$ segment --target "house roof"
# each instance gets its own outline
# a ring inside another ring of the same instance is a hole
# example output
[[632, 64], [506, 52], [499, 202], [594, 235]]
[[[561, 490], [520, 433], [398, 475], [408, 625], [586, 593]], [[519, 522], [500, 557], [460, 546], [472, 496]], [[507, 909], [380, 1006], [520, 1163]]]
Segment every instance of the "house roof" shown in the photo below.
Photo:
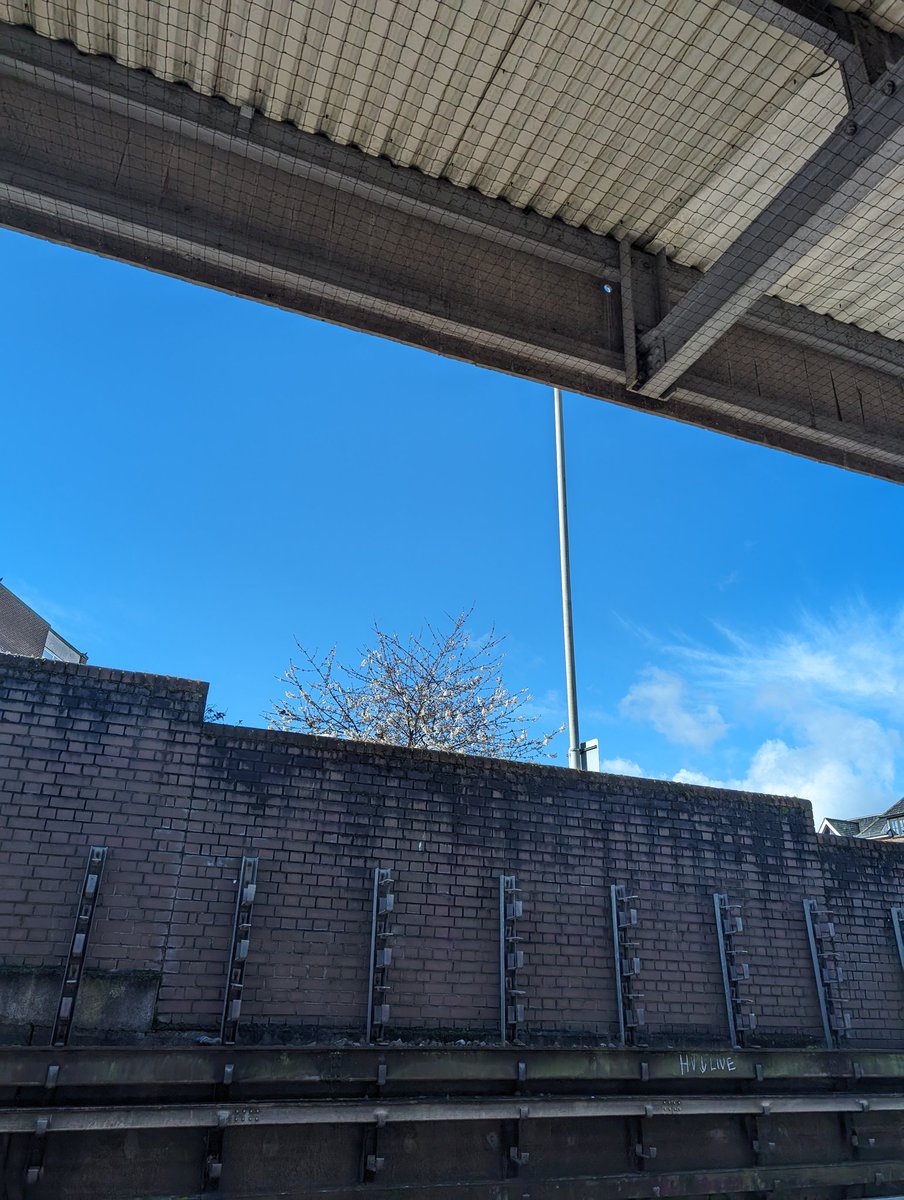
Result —
[[862, 819], [858, 818], [845, 820], [832, 818], [825, 818], [823, 822], [823, 828], [821, 832], [827, 827], [829, 832], [833, 833], [839, 836], [859, 836], [861, 825], [861, 820], [871, 821], [875, 818], [866, 818]]
[[36, 657], [41, 657], [49, 652], [52, 657], [68, 660], [85, 662], [88, 657], [51, 628], [50, 623], [0, 582], [0, 653], [6, 653]]
[[883, 813], [848, 819], [825, 818], [823, 822], [823, 828], [828, 827], [829, 831], [839, 836], [862, 837], [866, 838], [883, 836], [886, 832], [886, 824], [889, 819], [896, 817], [904, 817], [904, 797], [903, 797]]

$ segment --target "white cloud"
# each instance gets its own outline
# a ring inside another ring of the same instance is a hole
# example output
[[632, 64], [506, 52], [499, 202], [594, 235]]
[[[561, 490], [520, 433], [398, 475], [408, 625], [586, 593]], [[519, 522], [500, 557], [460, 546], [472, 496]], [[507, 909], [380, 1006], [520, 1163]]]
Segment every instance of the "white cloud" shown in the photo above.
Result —
[[644, 772], [640, 765], [632, 760], [617, 757], [610, 759], [606, 759], [601, 762], [600, 767], [600, 771], [627, 776], [644, 776]]
[[711, 685], [764, 693], [766, 699], [777, 690], [789, 688], [826, 701], [862, 701], [898, 718], [904, 718], [904, 611], [883, 618], [860, 603], [824, 620], [805, 615], [798, 629], [770, 634], [757, 643], [724, 628], [719, 629], [731, 648], [726, 652], [699, 647], [672, 647], [669, 652], [683, 659], [700, 679]]
[[[680, 741], [681, 720], [668, 727], [669, 697], [708, 730], [718, 730], [722, 712], [729, 714], [731, 738], [721, 759], [735, 765], [730, 772], [713, 768], [706, 737], [683, 742], [697, 751], [698, 762], [688, 764], [671, 777], [678, 782], [802, 797], [813, 802], [815, 815], [853, 816], [882, 811], [901, 794], [895, 782], [904, 724], [904, 611], [884, 617], [861, 604], [820, 620], [806, 615], [793, 631], [778, 631], [754, 640], [721, 628], [727, 649], [682, 645], [663, 647], [663, 653], [681, 664], [681, 677], [654, 667], [621, 703], [627, 715], [644, 715], [671, 741]], [[695, 706], [687, 696], [705, 695], [709, 703]]]
[[620, 703], [621, 714], [637, 719], [649, 721], [657, 731], [673, 742], [706, 751], [726, 732], [727, 727], [715, 705], [706, 702], [693, 704], [689, 702], [686, 684], [680, 676], [656, 667], [650, 667], [643, 674], [642, 680], [633, 685]]
[[825, 815], [865, 815], [886, 808], [893, 781], [895, 761], [900, 741], [899, 735], [868, 718], [861, 718], [840, 711], [802, 713], [799, 743], [790, 745], [782, 738], [771, 738], [763, 742], [754, 753], [745, 774], [741, 778], [717, 779], [699, 771], [683, 768], [674, 777], [674, 781], [777, 795], [797, 796], [812, 801], [817, 819]]

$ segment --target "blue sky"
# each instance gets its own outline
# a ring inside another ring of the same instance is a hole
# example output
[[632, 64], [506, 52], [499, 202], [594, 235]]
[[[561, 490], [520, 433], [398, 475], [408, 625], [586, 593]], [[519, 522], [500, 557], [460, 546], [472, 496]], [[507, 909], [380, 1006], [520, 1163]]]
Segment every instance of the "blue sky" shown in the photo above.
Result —
[[[228, 721], [262, 725], [297, 636], [306, 645], [353, 656], [374, 620], [401, 633], [472, 606], [475, 635], [493, 626], [507, 638], [506, 684], [529, 689], [544, 729], [564, 722], [552, 405], [550, 389], [0, 230], [5, 348], [0, 576], [98, 664], [205, 679]], [[904, 597], [901, 548], [904, 491], [899, 487], [568, 393], [566, 415], [577, 659], [583, 737], [599, 736], [604, 760], [618, 770], [806, 795], [819, 815], [878, 811], [904, 793]], [[553, 746], [565, 762], [565, 736]]]

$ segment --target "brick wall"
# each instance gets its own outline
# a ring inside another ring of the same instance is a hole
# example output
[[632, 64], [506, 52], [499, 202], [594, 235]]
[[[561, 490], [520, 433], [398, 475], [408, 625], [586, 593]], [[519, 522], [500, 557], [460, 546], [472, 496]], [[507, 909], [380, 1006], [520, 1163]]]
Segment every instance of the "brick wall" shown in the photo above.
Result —
[[[726, 1045], [728, 1035], [711, 894], [725, 891], [741, 908], [751, 978], [743, 988], [758, 1017], [758, 1039], [769, 1045], [819, 1042], [821, 1023], [802, 910], [805, 896], [835, 913], [853, 1037], [860, 1044], [904, 1047], [904, 981], [890, 928], [888, 907], [904, 901], [904, 857], [900, 846], [825, 841], [815, 836], [809, 805], [801, 801], [246, 729], [203, 725], [205, 684], [81, 666], [0, 656], [0, 1019], [25, 1039], [42, 1040], [48, 1013], [23, 1014], [29, 972], [59, 973], [66, 955], [88, 846], [110, 848], [88, 961], [101, 983], [147, 978], [155, 1037], [218, 1028], [240, 856], [258, 855], [260, 866], [242, 1015], [246, 1036], [361, 1035], [366, 1007], [373, 868], [391, 868], [395, 898], [390, 1027], [401, 1036], [495, 1037], [498, 1029], [498, 877], [516, 874], [523, 915], [525, 1038], [611, 1040], [618, 1030], [608, 888], [618, 882], [632, 895], [649, 1043]], [[117, 1024], [100, 1004], [94, 1024]], [[96, 1037], [82, 1018], [79, 1037]]]
[[824, 837], [817, 839], [825, 876], [827, 908], [834, 917], [837, 955], [844, 977], [838, 987], [842, 1006], [850, 1015], [850, 1043], [900, 1048], [904, 1026], [904, 986], [890, 913], [891, 908], [904, 906], [904, 847], [898, 844]]

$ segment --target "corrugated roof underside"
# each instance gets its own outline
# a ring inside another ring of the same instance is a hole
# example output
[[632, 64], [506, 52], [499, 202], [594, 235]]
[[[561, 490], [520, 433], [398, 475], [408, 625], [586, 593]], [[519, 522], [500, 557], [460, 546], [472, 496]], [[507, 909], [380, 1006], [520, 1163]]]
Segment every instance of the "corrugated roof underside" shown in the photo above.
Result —
[[[581, 0], [540, 3], [535, 0], [354, 0], [233, 0], [221, 4], [194, 0], [0, 0], [0, 17], [156, 75], [240, 104], [426, 173], [600, 233], [625, 232], [650, 248], [665, 247], [679, 263], [706, 268], [827, 136], [846, 110], [838, 68], [821, 52], [718, 0]], [[900, 248], [904, 229], [904, 166], [889, 161], [875, 192], [820, 241], [774, 290], [784, 299], [894, 337], [904, 337], [904, 273]], [[904, 27], [904, 0], [884, 0], [870, 9], [889, 28]]]

